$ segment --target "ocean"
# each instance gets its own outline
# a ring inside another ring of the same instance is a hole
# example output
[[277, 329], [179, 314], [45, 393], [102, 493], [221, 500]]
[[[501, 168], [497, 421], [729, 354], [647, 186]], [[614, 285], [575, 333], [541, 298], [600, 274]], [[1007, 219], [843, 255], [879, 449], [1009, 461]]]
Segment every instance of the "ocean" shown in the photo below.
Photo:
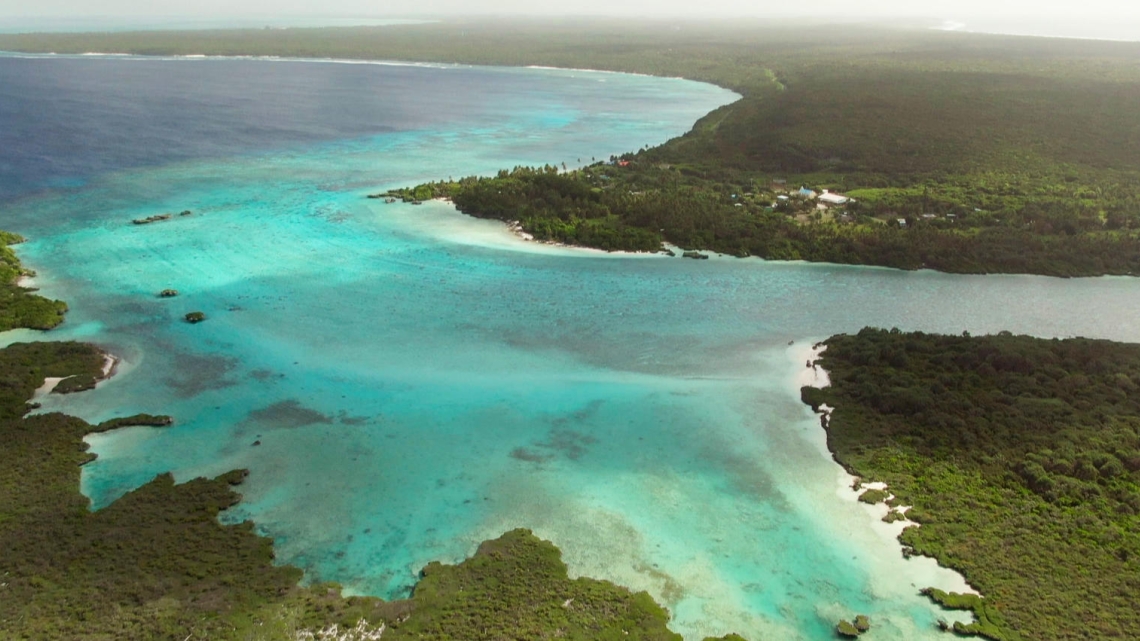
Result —
[[940, 30], [1033, 37], [1097, 40], [1140, 41], [1140, 16], [1130, 11], [1118, 12], [1112, 14], [1090, 8], [1079, 15], [1052, 15], [1045, 13], [1038, 15], [1021, 15], [998, 13], [983, 15], [961, 15], [953, 19], [946, 19], [936, 28]]
[[66, 33], [240, 29], [278, 29], [379, 26], [395, 26], [433, 22], [431, 20], [341, 16], [317, 16], [282, 12], [271, 15], [238, 15], [225, 18], [185, 15], [121, 16], [77, 15], [69, 13], [65, 15], [50, 15], [6, 16], [0, 23], [0, 33]]
[[[405, 597], [426, 562], [463, 560], [483, 540], [523, 526], [560, 546], [572, 572], [648, 591], [674, 614], [672, 626], [689, 640], [735, 631], [753, 639], [828, 639], [838, 618], [870, 614], [876, 640], [935, 639], [939, 611], [917, 593], [924, 586], [965, 589], [963, 579], [925, 559], [905, 560], [879, 509], [855, 502], [850, 479], [828, 454], [819, 420], [797, 397], [814, 341], [869, 325], [956, 333], [1013, 332], [1140, 341], [1140, 287], [1126, 277], [1066, 280], [1027, 276], [970, 276], [718, 257], [703, 261], [555, 247], [521, 240], [500, 223], [467, 218], [443, 203], [385, 205], [364, 195], [421, 181], [538, 163], [577, 165], [679, 136], [708, 111], [737, 99], [730, 91], [684, 80], [581, 71], [231, 59], [142, 59], [113, 56], [0, 57], [0, 227], [30, 237], [18, 250], [45, 294], [71, 303], [68, 321], [49, 335], [12, 331], [2, 341], [41, 339], [95, 341], [122, 359], [118, 375], [87, 394], [45, 398], [43, 411], [65, 411], [93, 421], [141, 412], [172, 414], [177, 424], [167, 429], [132, 428], [88, 438], [99, 459], [83, 468], [82, 489], [97, 509], [168, 469], [181, 481], [247, 467], [243, 502], [222, 516], [227, 523], [249, 519], [276, 542], [277, 559], [304, 568], [307, 581], [339, 581], [353, 594]], [[131, 219], [184, 209], [192, 215], [140, 227]], [[190, 326], [181, 316], [203, 310], [209, 320]]]

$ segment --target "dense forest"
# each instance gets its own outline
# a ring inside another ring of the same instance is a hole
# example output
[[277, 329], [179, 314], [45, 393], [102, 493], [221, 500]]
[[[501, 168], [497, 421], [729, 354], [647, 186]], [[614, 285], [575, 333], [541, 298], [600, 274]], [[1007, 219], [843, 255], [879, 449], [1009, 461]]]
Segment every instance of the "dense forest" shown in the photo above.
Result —
[[10, 246], [23, 242], [23, 238], [13, 233], [0, 231], [0, 332], [16, 328], [49, 329], [60, 324], [67, 309], [66, 304], [60, 301], [51, 300], [35, 295], [32, 290], [20, 286], [18, 282], [21, 277], [30, 274], [21, 264]]
[[1140, 616], [1134, 600], [1140, 586], [1140, 346], [1085, 339], [1047, 340], [1005, 334], [985, 337], [945, 336], [867, 329], [856, 334], [832, 337], [818, 363], [831, 374], [831, 388], [802, 390], [806, 402], [835, 408], [826, 424], [829, 446], [840, 463], [862, 479], [888, 482], [894, 505], [914, 506], [905, 515], [922, 526], [905, 530], [901, 539], [910, 552], [935, 557], [942, 564], [960, 571], [986, 596], [982, 600], [932, 593], [939, 600], [975, 609], [982, 621], [969, 629], [999, 640], [1133, 639], [1140, 636]]
[[[553, 168], [516, 168], [493, 177], [425, 184], [410, 189], [393, 191], [390, 195], [412, 201], [435, 197], [449, 197], [460, 211], [475, 216], [519, 223], [520, 229], [540, 240], [612, 250], [647, 252], [661, 251], [663, 241], [687, 248], [706, 249], [737, 256], [757, 256], [767, 259], [879, 265], [904, 269], [926, 268], [959, 273], [1031, 273], [1060, 276], [1125, 275], [1140, 274], [1140, 231], [1107, 230], [1099, 222], [1083, 231], [1043, 232], [1028, 228], [1029, 223], [1005, 224], [985, 212], [970, 212], [961, 205], [946, 205], [950, 213], [900, 216], [899, 210], [875, 213], [882, 205], [860, 200], [841, 212], [820, 210], [813, 201], [794, 197], [778, 202], [779, 193], [757, 183], [710, 188], [702, 180], [689, 178], [669, 164], [647, 163], [637, 154], [610, 164], [594, 165], [568, 174]], [[867, 190], [889, 200], [888, 190]]]
[[[664, 240], [685, 247], [741, 255], [966, 272], [1024, 272], [1066, 276], [1140, 273], [1140, 115], [1134, 107], [1140, 100], [1140, 44], [999, 36], [848, 24], [791, 25], [760, 21], [704, 22], [566, 20], [558, 23], [518, 20], [452, 20], [433, 24], [364, 28], [140, 33], [0, 35], [0, 50], [53, 52], [109, 51], [148, 54], [230, 54], [389, 59], [513, 65], [532, 64], [638, 72], [712, 82], [739, 92], [743, 99], [703, 117], [689, 134], [574, 178], [599, 192], [581, 208], [519, 207], [515, 197], [497, 201], [484, 189], [471, 213], [519, 222], [536, 237], [612, 249], [645, 250]], [[819, 210], [815, 199], [776, 201], [782, 190], [796, 193], [801, 186], [847, 194], [855, 203]], [[536, 169], [514, 179], [531, 183], [526, 192], [548, 201], [568, 195]]]

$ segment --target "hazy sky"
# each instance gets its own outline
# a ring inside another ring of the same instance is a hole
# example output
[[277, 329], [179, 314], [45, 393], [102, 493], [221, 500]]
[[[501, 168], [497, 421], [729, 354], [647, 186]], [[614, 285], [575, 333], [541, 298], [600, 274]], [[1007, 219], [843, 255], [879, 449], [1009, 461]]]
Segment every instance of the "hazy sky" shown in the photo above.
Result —
[[582, 0], [563, 2], [546, 2], [531, 0], [0, 0], [0, 17], [29, 16], [124, 16], [143, 17], [174, 16], [220, 18], [231, 16], [315, 15], [328, 16], [377, 16], [500, 13], [663, 15], [770, 15], [794, 13], [844, 17], [893, 15], [900, 16], [958, 17], [1007, 15], [1013, 17], [1093, 20], [1140, 19], [1140, 3], [1133, 0], [794, 0]]

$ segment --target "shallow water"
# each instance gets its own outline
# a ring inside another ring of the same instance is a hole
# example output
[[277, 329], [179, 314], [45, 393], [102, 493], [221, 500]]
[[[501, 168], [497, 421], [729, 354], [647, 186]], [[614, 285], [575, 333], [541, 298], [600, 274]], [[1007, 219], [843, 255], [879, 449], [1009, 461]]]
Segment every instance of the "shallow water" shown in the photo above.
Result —
[[[933, 639], [936, 610], [915, 593], [927, 584], [962, 589], [961, 579], [926, 560], [903, 560], [891, 529], [848, 491], [849, 478], [829, 458], [817, 418], [797, 398], [810, 341], [872, 325], [951, 332], [1018, 332], [1140, 340], [1140, 288], [1133, 279], [1064, 280], [1017, 276], [984, 277], [716, 258], [706, 261], [606, 254], [521, 242], [498, 223], [468, 219], [442, 204], [388, 205], [362, 198], [365, 192], [434, 177], [613, 153], [663, 141], [733, 95], [685, 81], [580, 72], [233, 61], [0, 60], [0, 74], [26, 85], [8, 93], [32, 105], [46, 92], [84, 117], [91, 144], [66, 160], [51, 139], [0, 154], [49, 160], [33, 173], [0, 165], [0, 187], [9, 190], [0, 225], [32, 237], [20, 250], [47, 294], [70, 301], [69, 322], [49, 337], [98, 341], [124, 359], [119, 375], [90, 394], [54, 398], [45, 406], [95, 420], [137, 412], [170, 413], [178, 420], [169, 430], [129, 429], [88, 438], [100, 459], [84, 468], [83, 490], [99, 507], [168, 469], [180, 480], [249, 467], [244, 502], [225, 516], [228, 522], [251, 518], [276, 541], [279, 560], [305, 568], [307, 580], [337, 580], [356, 593], [402, 597], [430, 560], [459, 561], [484, 540], [521, 525], [560, 545], [572, 572], [648, 590], [674, 613], [674, 628], [691, 638], [737, 631], [753, 638], [827, 639], [837, 618], [871, 614], [877, 639]], [[127, 137], [121, 115], [122, 85], [154, 83]], [[190, 86], [206, 86], [195, 116], [171, 108]], [[129, 225], [134, 217], [186, 209], [194, 215], [148, 226]], [[210, 320], [194, 327], [179, 319], [194, 309]], [[23, 128], [51, 130], [51, 123], [25, 117]], [[168, 286], [182, 292], [175, 300], [155, 297]], [[100, 139], [115, 142], [100, 162]], [[287, 97], [303, 116], [278, 104]]]

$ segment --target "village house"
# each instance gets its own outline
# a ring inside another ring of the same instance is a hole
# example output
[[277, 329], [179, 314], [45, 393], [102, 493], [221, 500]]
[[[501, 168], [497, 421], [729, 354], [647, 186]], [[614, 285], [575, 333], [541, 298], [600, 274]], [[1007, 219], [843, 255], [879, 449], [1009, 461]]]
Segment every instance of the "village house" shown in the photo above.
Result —
[[841, 194], [829, 192], [826, 188], [819, 197], [820, 203], [826, 206], [841, 206], [850, 202], [850, 198]]

